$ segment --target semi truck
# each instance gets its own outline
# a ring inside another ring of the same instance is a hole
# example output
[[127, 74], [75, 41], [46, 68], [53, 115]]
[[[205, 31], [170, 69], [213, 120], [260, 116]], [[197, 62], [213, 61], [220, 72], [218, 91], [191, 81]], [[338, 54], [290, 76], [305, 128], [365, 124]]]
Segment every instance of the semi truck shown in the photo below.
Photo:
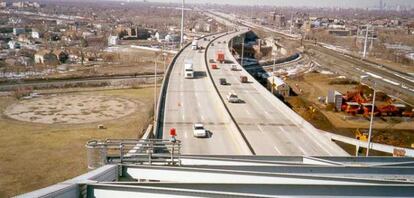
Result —
[[192, 46], [191, 44], [193, 50], [197, 50], [198, 48], [198, 40], [193, 40], [192, 42]]
[[186, 60], [184, 66], [184, 72], [185, 78], [194, 78], [193, 64], [192, 61], [188, 60]]
[[220, 51], [219, 50], [216, 54], [216, 61], [222, 63], [225, 61], [225, 57], [224, 52]]

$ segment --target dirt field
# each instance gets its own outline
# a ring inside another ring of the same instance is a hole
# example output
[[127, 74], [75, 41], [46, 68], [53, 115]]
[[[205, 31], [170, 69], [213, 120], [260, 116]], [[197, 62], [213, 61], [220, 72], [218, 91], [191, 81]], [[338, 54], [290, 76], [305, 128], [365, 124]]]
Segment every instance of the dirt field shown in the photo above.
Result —
[[[83, 95], [55, 95], [41, 96], [38, 98], [23, 100], [8, 107], [4, 112], [4, 114], [11, 118], [22, 121], [49, 124], [54, 124], [58, 123], [63, 124], [75, 124], [96, 122], [116, 119], [130, 114], [136, 111], [137, 109], [137, 104], [129, 100], [120, 97], [96, 96], [91, 96], [87, 94]], [[138, 106], [142, 106], [141, 101]]]
[[[113, 117], [107, 117], [100, 121], [96, 120], [92, 123], [74, 124], [68, 123], [64, 124], [60, 123], [46, 124], [15, 120], [3, 114], [0, 118], [0, 156], [2, 160], [0, 167], [0, 197], [7, 197], [30, 191], [72, 178], [87, 171], [85, 142], [91, 139], [120, 138], [139, 138], [148, 123], [152, 112], [152, 98], [153, 90], [149, 88], [135, 89], [108, 90], [81, 92], [75, 92], [25, 101], [18, 101], [14, 98], [6, 96], [0, 97], [0, 109], [2, 113], [14, 104], [29, 104], [33, 105], [45, 98], [39, 108], [45, 108], [46, 110], [61, 99], [67, 99], [60, 104], [62, 112], [67, 108], [66, 104], [76, 104], [80, 101], [88, 100], [85, 104], [107, 100], [107, 103], [93, 105], [97, 107], [101, 107], [108, 103], [113, 103], [112, 110], [107, 114], [122, 113]], [[97, 129], [98, 124], [103, 124], [107, 129]], [[82, 114], [79, 107], [76, 114]], [[73, 119], [72, 122], [79, 122], [79, 119]], [[50, 121], [51, 117], [47, 119], [36, 119]], [[43, 114], [36, 115], [40, 118]], [[107, 107], [107, 111], [112, 108]], [[45, 113], [46, 117], [50, 114]]]
[[[356, 85], [352, 84], [328, 84], [332, 81], [339, 78], [335, 75], [323, 74], [319, 73], [307, 73], [302, 78], [294, 79], [288, 79], [287, 82], [292, 87], [303, 90], [303, 93], [298, 96], [290, 97], [287, 100], [294, 110], [316, 127], [323, 130], [334, 132], [351, 137], [354, 137], [354, 131], [357, 129], [367, 129], [369, 126], [369, 120], [360, 115], [354, 117], [342, 112], [335, 112], [326, 110], [326, 106], [318, 101], [318, 96], [327, 96], [329, 89], [333, 89], [343, 93], [353, 90]], [[411, 144], [414, 143], [414, 120], [405, 118], [393, 117], [395, 118], [390, 117], [386, 118], [375, 118], [374, 125], [374, 132], [373, 141], [377, 142], [390, 144], [398, 146], [411, 147]], [[315, 107], [317, 111], [312, 111], [309, 107]]]

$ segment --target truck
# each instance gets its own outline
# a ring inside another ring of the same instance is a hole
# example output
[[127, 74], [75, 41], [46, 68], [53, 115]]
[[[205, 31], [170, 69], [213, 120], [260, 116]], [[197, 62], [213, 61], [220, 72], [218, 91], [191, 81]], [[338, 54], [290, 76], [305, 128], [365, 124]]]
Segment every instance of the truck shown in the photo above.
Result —
[[241, 83], [248, 83], [248, 77], [246, 76], [242, 76], [244, 75], [240, 76], [240, 79]]
[[224, 52], [220, 51], [219, 50], [216, 54], [216, 61], [222, 63], [225, 61], [225, 57]]
[[192, 46], [192, 50], [197, 50], [198, 48], [198, 40], [193, 40], [191, 46]]
[[185, 60], [184, 69], [184, 74], [185, 78], [194, 78], [194, 74], [192, 61], [188, 60], [186, 62]]

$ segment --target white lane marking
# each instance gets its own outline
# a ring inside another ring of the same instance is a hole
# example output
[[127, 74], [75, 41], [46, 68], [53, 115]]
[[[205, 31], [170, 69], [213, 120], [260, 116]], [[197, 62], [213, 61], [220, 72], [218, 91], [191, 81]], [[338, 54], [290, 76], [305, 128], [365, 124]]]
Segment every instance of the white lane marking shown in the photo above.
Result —
[[264, 133], [264, 131], [260, 125], [256, 125], [259, 129], [260, 132]]
[[184, 133], [184, 138], [187, 139], [188, 139], [188, 135], [185, 131]]
[[297, 141], [292, 141], [292, 139], [289, 134], [283, 127], [279, 127], [284, 133], [286, 138], [289, 139], [290, 142], [295, 145], [295, 147], [299, 149], [302, 153], [304, 155], [308, 154], [307, 153], [302, 147], [302, 146], [295, 143]]
[[278, 146], [274, 146], [274, 148], [278, 154], [282, 154], [281, 151], [276, 147]]

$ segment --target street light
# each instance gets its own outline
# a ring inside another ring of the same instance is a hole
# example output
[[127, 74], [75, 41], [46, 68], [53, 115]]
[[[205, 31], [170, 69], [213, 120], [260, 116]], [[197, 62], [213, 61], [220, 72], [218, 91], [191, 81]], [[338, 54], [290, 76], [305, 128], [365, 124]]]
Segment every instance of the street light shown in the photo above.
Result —
[[241, 63], [240, 63], [243, 68], [244, 53], [244, 35], [242, 38], [242, 44], [241, 59]]
[[363, 84], [363, 80], [366, 79], [368, 80], [366, 81], [373, 81], [373, 97], [371, 107], [371, 112], [370, 119], [369, 130], [368, 134], [367, 147], [366, 156], [369, 156], [369, 152], [371, 145], [372, 128], [373, 124], [373, 119], [375, 106], [376, 90], [376, 82], [372, 80], [371, 80], [366, 76], [361, 76], [361, 84]]

